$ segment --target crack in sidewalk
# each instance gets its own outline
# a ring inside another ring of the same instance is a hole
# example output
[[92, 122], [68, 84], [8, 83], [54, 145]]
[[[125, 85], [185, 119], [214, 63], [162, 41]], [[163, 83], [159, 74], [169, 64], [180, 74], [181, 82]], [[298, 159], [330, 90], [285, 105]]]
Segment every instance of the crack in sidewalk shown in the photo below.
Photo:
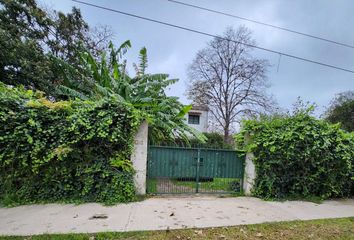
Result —
[[136, 204], [132, 204], [130, 208], [128, 217], [127, 222], [125, 225], [124, 230], [125, 231], [127, 231], [127, 229], [131, 219], [132, 213], [133, 212], [135, 208], [134, 209], [135, 205]]

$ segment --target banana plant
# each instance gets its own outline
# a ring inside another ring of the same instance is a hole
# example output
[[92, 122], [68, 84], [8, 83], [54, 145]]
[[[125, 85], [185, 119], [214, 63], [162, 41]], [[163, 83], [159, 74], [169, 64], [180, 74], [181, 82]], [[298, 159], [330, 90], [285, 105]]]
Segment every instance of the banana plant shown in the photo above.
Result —
[[146, 117], [149, 122], [150, 129], [149, 134], [150, 141], [172, 140], [179, 138], [187, 141], [192, 135], [202, 141], [206, 138], [184, 123], [184, 117], [191, 108], [191, 106], [184, 106], [179, 102], [177, 97], [171, 97], [166, 95], [165, 90], [170, 85], [175, 83], [179, 79], [170, 79], [168, 74], [150, 74], [146, 73], [148, 64], [146, 48], [142, 48], [139, 53], [139, 64], [133, 64], [135, 71], [135, 77], [128, 76], [126, 61], [123, 57], [131, 46], [130, 42], [126, 41], [116, 49], [112, 43], [109, 44], [109, 53], [104, 53], [99, 60], [95, 59], [91, 53], [87, 51], [82, 53], [80, 59], [81, 65], [81, 69], [75, 69], [67, 64], [61, 62], [61, 71], [64, 79], [63, 84], [59, 86], [61, 91], [70, 98], [91, 99], [97, 100], [101, 98], [112, 97], [120, 101], [130, 104], [142, 112]]

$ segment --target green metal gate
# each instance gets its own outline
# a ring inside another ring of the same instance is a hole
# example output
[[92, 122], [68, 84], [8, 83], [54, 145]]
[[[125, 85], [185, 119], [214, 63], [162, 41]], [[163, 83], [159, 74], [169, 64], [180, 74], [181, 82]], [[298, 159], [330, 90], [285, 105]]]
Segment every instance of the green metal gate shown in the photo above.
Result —
[[147, 192], [160, 194], [169, 193], [233, 193], [242, 191], [242, 184], [244, 168], [244, 157], [242, 153], [232, 150], [216, 149], [196, 148], [156, 146], [149, 146], [148, 157], [147, 182]]

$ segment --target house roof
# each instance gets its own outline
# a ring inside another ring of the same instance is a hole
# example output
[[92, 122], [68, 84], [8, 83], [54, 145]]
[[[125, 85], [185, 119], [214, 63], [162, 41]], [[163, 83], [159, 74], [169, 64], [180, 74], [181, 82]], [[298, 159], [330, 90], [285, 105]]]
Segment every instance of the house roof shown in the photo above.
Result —
[[196, 110], [204, 111], [208, 111], [209, 109], [207, 106], [203, 105], [193, 105], [191, 111]]

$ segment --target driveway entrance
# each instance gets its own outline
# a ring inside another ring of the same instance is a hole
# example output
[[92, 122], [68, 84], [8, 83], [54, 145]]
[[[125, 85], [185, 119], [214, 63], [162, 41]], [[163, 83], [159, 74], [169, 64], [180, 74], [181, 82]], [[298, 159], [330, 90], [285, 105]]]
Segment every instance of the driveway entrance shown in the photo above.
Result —
[[233, 193], [240, 192], [242, 188], [242, 184], [244, 168], [244, 155], [240, 152], [232, 150], [218, 149], [197, 148], [154, 146], [149, 146], [148, 152], [147, 179], [147, 192], [156, 194], [173, 193], [171, 194], [182, 193]]

